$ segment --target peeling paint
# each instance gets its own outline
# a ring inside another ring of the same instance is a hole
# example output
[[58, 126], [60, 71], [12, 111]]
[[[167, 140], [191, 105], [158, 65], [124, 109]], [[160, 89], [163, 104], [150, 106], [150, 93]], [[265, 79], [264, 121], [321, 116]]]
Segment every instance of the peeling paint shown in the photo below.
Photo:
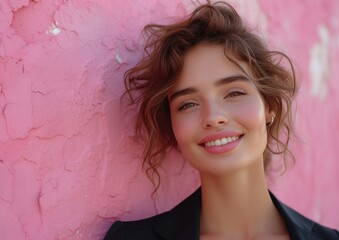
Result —
[[320, 98], [320, 100], [324, 100], [327, 95], [328, 89], [328, 83], [327, 83], [330, 71], [329, 66], [329, 57], [330, 41], [331, 37], [328, 30], [325, 26], [322, 25], [318, 27], [318, 33], [320, 42], [315, 44], [310, 50], [310, 59], [309, 68], [312, 86], [311, 84], [311, 94]]
[[49, 34], [54, 36], [58, 35], [61, 31], [59, 27], [58, 28], [58, 23], [56, 22], [52, 22], [50, 27], [46, 32], [46, 34]]
[[116, 60], [120, 63], [122, 63], [122, 61], [123, 61], [121, 56], [117, 53], [115, 55]]

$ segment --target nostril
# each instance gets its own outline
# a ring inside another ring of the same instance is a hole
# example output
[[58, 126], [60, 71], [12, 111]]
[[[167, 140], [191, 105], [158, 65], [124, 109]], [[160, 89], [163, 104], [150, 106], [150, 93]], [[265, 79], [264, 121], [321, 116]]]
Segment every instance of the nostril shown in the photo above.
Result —
[[209, 121], [204, 123], [204, 127], [206, 128], [210, 128], [215, 127], [220, 125], [224, 125], [228, 122], [225, 120], [219, 120], [217, 121]]
[[[210, 111], [204, 116], [202, 123], [203, 127], [207, 128], [220, 127], [223, 125], [225, 125], [230, 121], [224, 112], [216, 112]], [[221, 111], [220, 109], [219, 111]]]

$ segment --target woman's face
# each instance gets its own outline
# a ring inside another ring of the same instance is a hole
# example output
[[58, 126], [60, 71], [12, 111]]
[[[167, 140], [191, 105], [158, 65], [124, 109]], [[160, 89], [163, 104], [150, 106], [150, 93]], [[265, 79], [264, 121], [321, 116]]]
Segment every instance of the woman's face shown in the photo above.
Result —
[[[267, 141], [266, 122], [270, 121], [269, 113], [259, 92], [251, 80], [237, 67], [224, 56], [224, 46], [203, 44], [193, 48], [185, 55], [183, 69], [168, 95], [169, 100], [173, 132], [183, 155], [188, 162], [201, 173], [216, 175], [223, 175], [231, 171], [242, 169], [258, 161], [263, 161], [263, 154]], [[249, 72], [249, 67], [245, 64], [240, 63], [245, 70]]]

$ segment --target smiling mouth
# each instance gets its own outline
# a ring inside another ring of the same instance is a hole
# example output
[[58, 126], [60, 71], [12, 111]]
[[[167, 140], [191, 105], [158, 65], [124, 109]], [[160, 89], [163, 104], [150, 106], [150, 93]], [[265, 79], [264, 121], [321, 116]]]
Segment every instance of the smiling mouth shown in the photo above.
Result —
[[242, 137], [242, 135], [238, 136], [227, 137], [218, 139], [215, 139], [217, 140], [207, 142], [202, 145], [206, 147], [218, 146], [222, 146], [235, 141]]

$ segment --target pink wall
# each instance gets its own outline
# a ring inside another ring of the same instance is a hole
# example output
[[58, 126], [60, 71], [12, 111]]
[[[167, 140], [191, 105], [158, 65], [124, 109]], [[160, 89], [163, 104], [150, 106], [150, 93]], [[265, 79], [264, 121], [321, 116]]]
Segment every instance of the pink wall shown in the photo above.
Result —
[[[170, 208], [191, 192], [199, 183], [195, 172], [174, 154], [166, 159], [162, 186], [155, 198], [151, 199], [152, 186], [140, 170], [140, 154], [142, 146], [133, 141], [133, 110], [125, 115], [119, 107], [119, 97], [123, 90], [122, 73], [138, 60], [140, 55], [140, 31], [143, 25], [151, 21], [164, 22], [185, 14], [192, 8], [191, 1], [123, 0], [44, 0], [0, 0], [0, 238], [5, 240], [12, 239], [100, 239], [113, 221], [117, 219], [135, 219], [152, 215]], [[338, 158], [339, 150], [339, 67], [339, 2], [334, 0], [303, 1], [299, 0], [272, 1], [268, 0], [235, 1], [240, 12], [261, 31], [274, 47], [287, 52], [298, 64], [298, 75], [303, 79], [299, 95], [296, 124], [301, 141], [293, 142], [297, 160], [296, 166], [272, 184], [272, 189], [283, 200], [311, 218], [329, 226], [339, 228], [339, 163]]]

